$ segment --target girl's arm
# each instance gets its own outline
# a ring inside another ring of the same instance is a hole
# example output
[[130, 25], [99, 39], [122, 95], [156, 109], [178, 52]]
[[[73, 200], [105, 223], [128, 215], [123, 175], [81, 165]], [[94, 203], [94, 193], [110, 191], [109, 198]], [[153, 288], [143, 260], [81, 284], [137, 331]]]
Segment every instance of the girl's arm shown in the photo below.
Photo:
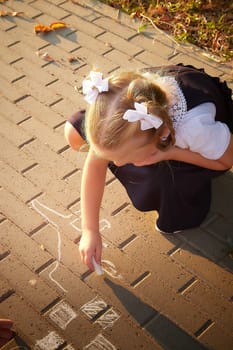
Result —
[[90, 148], [84, 166], [81, 185], [81, 207], [82, 229], [82, 234], [79, 246], [80, 255], [83, 262], [88, 265], [89, 268], [93, 270], [92, 257], [93, 255], [96, 261], [100, 264], [102, 249], [102, 242], [99, 230], [99, 212], [103, 195], [105, 183], [108, 161], [98, 158]]
[[167, 160], [176, 160], [185, 162], [193, 164], [202, 167], [214, 170], [226, 170], [232, 167], [233, 165], [233, 135], [231, 135], [230, 143], [229, 143], [228, 147], [224, 153], [219, 159], [215, 160], [208, 159], [200, 155], [199, 153], [193, 152], [187, 149], [177, 148], [179, 147], [173, 147], [169, 150], [166, 152], [168, 152], [167, 156]]

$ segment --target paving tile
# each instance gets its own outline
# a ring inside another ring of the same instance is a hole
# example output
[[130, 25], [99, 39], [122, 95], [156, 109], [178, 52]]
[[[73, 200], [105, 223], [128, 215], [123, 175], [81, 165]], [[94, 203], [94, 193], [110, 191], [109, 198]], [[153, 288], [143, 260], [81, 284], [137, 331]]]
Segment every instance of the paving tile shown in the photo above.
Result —
[[[9, 227], [10, 231], [19, 228], [28, 234], [30, 234], [36, 229], [44, 225], [45, 221], [27, 205], [20, 201], [17, 197], [6, 190], [1, 188], [1, 196], [0, 209], [4, 216], [8, 218], [12, 223]], [[9, 223], [7, 224], [3, 222], [3, 224], [8, 226]]]
[[[134, 57], [114, 49], [109, 52], [107, 52], [104, 56], [110, 60], [116, 63], [119, 63], [119, 61], [124, 61], [124, 66], [125, 70], [134, 70], [141, 69], [146, 67], [146, 65], [134, 58]], [[110, 46], [111, 48], [111, 43]]]
[[26, 131], [32, 137], [36, 137], [41, 143], [48, 144], [52, 150], [56, 152], [65, 147], [66, 143], [65, 139], [63, 139], [53, 130], [39, 121], [34, 118], [30, 118], [25, 121], [25, 122], [21, 123], [21, 125], [22, 129]]
[[[16, 125], [17, 125], [28, 117], [27, 116], [23, 110], [20, 107], [8, 100], [8, 95], [7, 98], [6, 98], [2, 96], [0, 100], [2, 106], [3, 104], [4, 106], [4, 107], [1, 112], [1, 115], [2, 119], [8, 120], [8, 122], [11, 121]], [[1, 131], [3, 135], [4, 129], [1, 130]], [[8, 123], [9, 125], [11, 124], [9, 123]], [[21, 129], [20, 127], [19, 130]], [[23, 130], [22, 133], [23, 135]]]
[[[7, 281], [8, 280], [3, 279], [1, 275], [0, 295], [0, 303], [10, 296], [10, 295], [14, 293], [14, 289], [13, 288]], [[2, 318], [2, 315], [1, 316]]]
[[208, 349], [200, 343], [175, 324], [169, 320], [165, 315], [160, 315], [152, 320], [145, 328], [156, 338], [163, 348], [176, 350], [185, 349], [187, 348], [191, 350], [201, 350]]
[[[53, 263], [46, 267], [40, 272], [40, 276], [49, 284], [51, 288], [56, 289], [57, 293], [63, 298], [65, 294], [65, 297], [68, 302], [75, 307], [79, 309], [85, 304], [96, 297], [96, 292], [85, 283], [85, 282], [81, 280], [79, 275], [75, 274], [75, 267], [73, 272], [67, 267], [62, 264], [57, 264]], [[87, 271], [85, 270], [83, 266], [83, 272]]]
[[178, 233], [178, 237], [185, 242], [186, 242], [201, 252], [207, 257], [214, 260], [214, 261], [218, 261], [225, 257], [227, 253], [227, 249], [225, 245], [220, 241], [202, 229], [195, 229], [193, 230], [188, 230], [187, 232], [183, 233]]
[[213, 183], [213, 200], [211, 204], [211, 210], [216, 213], [220, 215], [218, 216], [232, 220], [232, 213], [231, 209], [232, 205], [232, 180], [233, 176], [232, 171], [227, 173], [219, 178], [214, 180]]
[[206, 322], [208, 318], [208, 314], [204, 312], [195, 305], [185, 299], [182, 294], [174, 293], [170, 287], [168, 287], [166, 283], [156, 278], [156, 277], [152, 272], [151, 275], [141, 283], [136, 286], [136, 292], [143, 300], [148, 301], [153, 308], [159, 312], [163, 313], [171, 322], [176, 324], [190, 334], [194, 334], [196, 330], [200, 328], [200, 326]]
[[[37, 346], [41, 349], [54, 350], [59, 346], [60, 346], [66, 342], [47, 321], [41, 316], [27, 303], [20, 298], [17, 294], [13, 294], [13, 295], [0, 304], [0, 310], [1, 314], [6, 318], [12, 318], [14, 321], [14, 325], [15, 329], [19, 336], [23, 338], [27, 344], [31, 347]], [[23, 314], [27, 317], [22, 317]]]
[[[181, 289], [188, 281], [193, 280], [194, 276], [189, 272], [182, 267], [175, 263], [172, 258], [169, 259], [166, 255], [161, 253], [159, 246], [156, 239], [152, 240], [154, 235], [149, 237], [139, 237], [123, 250], [135, 258], [136, 252], [140, 251], [140, 254], [137, 259], [139, 261], [145, 266], [153, 266], [153, 275], [165, 281], [171, 288], [175, 288], [177, 290]], [[169, 274], [166, 272], [169, 271]]]
[[[217, 290], [230, 299], [232, 295], [233, 285], [232, 274], [220, 266], [211, 261], [198, 251], [188, 245], [184, 245], [182, 248], [174, 253], [173, 258], [181, 263], [195, 275], [198, 275], [200, 279], [203, 279], [207, 283], [214, 286], [216, 290]], [[203, 270], [202, 266], [206, 266]]]
[[143, 52], [139, 54], [136, 56], [137, 60], [141, 61], [142, 63], [147, 65], [147, 67], [164, 66], [162, 65], [168, 64], [168, 62], [167, 57], [162, 57], [158, 56], [146, 51], [143, 51]]
[[[17, 258], [14, 256], [10, 255], [3, 259], [0, 264], [1, 268], [0, 277], [1, 275], [1, 281], [5, 279], [11, 281], [11, 288], [17, 293], [25, 299], [32, 305], [37, 309], [41, 311], [54, 302], [58, 298], [58, 294], [55, 293], [53, 289], [48, 286], [38, 275], [34, 273], [27, 267]], [[17, 277], [20, 276], [20, 279]]]
[[14, 338], [10, 340], [7, 344], [1, 347], [2, 350], [13, 350], [11, 349], [18, 350], [30, 350], [30, 349], [29, 345], [24, 342], [19, 336], [15, 336]]
[[140, 46], [143, 50], [144, 51], [156, 54], [156, 58], [154, 62], [154, 67], [158, 66], [157, 62], [156, 62], [158, 57], [157, 56], [165, 57], [169, 57], [173, 55], [174, 51], [174, 45], [172, 45], [172, 41], [164, 42], [164, 34], [163, 37], [163, 42], [158, 41], [159, 37], [155, 31], [153, 35], [139, 34], [136, 35], [129, 41], [135, 45]]
[[3, 186], [10, 192], [15, 194], [17, 198], [21, 200], [25, 203], [32, 198], [38, 195], [38, 188], [29, 181], [24, 177], [22, 175], [20, 172], [18, 172], [8, 165], [7, 164], [0, 161], [0, 168], [1, 166], [0, 175], [0, 180]]
[[[25, 265], [33, 271], [37, 271], [43, 266], [48, 264], [52, 262], [52, 256], [43, 250], [40, 245], [37, 244], [32, 240], [24, 233], [17, 228], [16, 226], [5, 221], [6, 222], [1, 223], [1, 242], [10, 250], [12, 254], [16, 255]], [[18, 242], [17, 246], [13, 245], [16, 239]], [[25, 248], [30, 252], [27, 254], [25, 254]]]
[[80, 275], [84, 269], [86, 272], [86, 268], [80, 262], [79, 254], [77, 245], [67, 238], [61, 230], [61, 232], [49, 225], [43, 228], [35, 234], [34, 233], [33, 238], [38, 244], [43, 246], [45, 250], [49, 252], [54, 258], [54, 259], [63, 264], [69, 268], [78, 275]]
[[23, 78], [24, 74], [18, 70], [13, 66], [11, 66], [8, 64], [2, 61], [1, 62], [1, 67], [0, 76], [1, 76], [5, 79], [10, 83], [14, 83], [14, 82], [19, 80]]
[[[77, 181], [79, 181], [82, 173], [78, 170], [73, 168], [68, 173], [64, 174], [61, 179], [58, 174], [48, 171], [47, 165], [42, 164], [29, 169], [28, 171], [24, 173], [25, 177], [30, 180], [34, 184], [39, 186], [42, 191], [43, 192], [50, 195], [52, 197], [56, 198], [57, 201], [64, 204], [67, 208], [76, 202], [80, 201], [80, 191], [79, 187], [76, 192], [75, 190]], [[61, 168], [62, 171], [66, 170], [65, 168]], [[44, 175], [44, 177], [41, 177], [42, 172]]]
[[[84, 5], [77, 3], [79, 2], [69, 2], [69, 1], [60, 4], [60, 7], [65, 9], [71, 13], [77, 15], [82, 21], [83, 25], [85, 24], [86, 27], [90, 27], [89, 26], [89, 22], [91, 22], [98, 17], [99, 17], [99, 14], [95, 12], [92, 7], [82, 6]], [[53, 2], [55, 1], [56, 2], [58, 0], [52, 0]], [[92, 26], [92, 25], [90, 26], [91, 28]], [[88, 21], [88, 26], [87, 24]]]
[[104, 335], [106, 334], [106, 339], [111, 339], [111, 343], [115, 346], [113, 349], [118, 349], [116, 348], [123, 349], [147, 349], [162, 350], [162, 348], [155, 339], [154, 339], [145, 331], [130, 324], [131, 323], [121, 319], [117, 322], [116, 322], [112, 330], [105, 330]]
[[[1, 133], [10, 141], [12, 142], [19, 147], [23, 144], [29, 142], [27, 141], [32, 139], [32, 138], [30, 134], [29, 134], [19, 126], [13, 123], [5, 118], [1, 116], [0, 119], [0, 120], [2, 127]], [[15, 108], [15, 113], [17, 113], [17, 108]]]
[[[28, 3], [24, 3], [23, 5], [23, 9], [24, 13], [23, 18], [26, 17], [26, 19], [27, 19], [39, 16], [41, 13], [41, 11], [32, 7], [33, 6], [26, 4]], [[9, 2], [5, 4], [10, 10], [15, 11], [21, 12], [22, 10], [22, 4], [21, 4], [17, 2], [12, 2], [14, 3]]]
[[21, 100], [18, 104], [18, 105], [27, 115], [32, 116], [39, 119], [39, 120], [43, 122], [47, 125], [51, 127], [54, 127], [63, 121], [63, 118], [54, 112], [48, 107], [37, 101], [37, 100], [30, 96], [25, 99]]
[[31, 5], [31, 7], [36, 9], [43, 13], [45, 12], [50, 15], [57, 18], [57, 20], [61, 19], [67, 15], [67, 12], [63, 9], [60, 8], [60, 7], [43, 0], [38, 0], [40, 1], [34, 1]]
[[183, 293], [187, 299], [188, 299], [193, 303], [200, 306], [199, 307], [207, 313], [208, 313], [211, 320], [216, 322], [224, 328], [229, 328], [229, 334], [232, 334], [233, 320], [233, 313], [232, 304], [230, 301], [223, 297], [212, 288], [208, 286], [202, 281], [198, 281], [194, 284]]
[[98, 35], [98, 39], [105, 43], [108, 43], [113, 47], [117, 49], [121, 52], [126, 53], [126, 54], [130, 52], [130, 53], [133, 57], [143, 50], [139, 47], [141, 46], [137, 46], [121, 38], [117, 35], [112, 33], [107, 32], [103, 34], [99, 36]]
[[[8, 99], [13, 102], [18, 101], [18, 100], [27, 96], [28, 93], [29, 92], [22, 87], [16, 84], [12, 84], [2, 77], [0, 77], [0, 89], [2, 97], [4, 95], [6, 90], [8, 91], [7, 95], [7, 99]], [[2, 99], [1, 102], [2, 104]]]
[[[86, 13], [82, 16], [82, 11], [85, 8], [78, 6], [78, 4], [72, 5], [67, 2], [63, 4], [62, 3], [61, 7], [64, 8], [72, 7], [69, 17], [68, 16], [65, 20], [72, 28], [72, 29], [76, 31], [77, 36], [77, 38], [80, 33], [84, 33], [90, 37], [88, 38], [92, 38], [92, 39], [97, 37], [101, 34], [105, 32], [105, 29], [95, 24], [95, 22], [92, 22], [92, 15], [90, 11], [89, 10], [90, 15]], [[66, 39], [70, 39], [70, 35], [68, 35]], [[78, 11], [74, 11], [74, 9], [78, 9]], [[96, 18], [95, 14], [93, 18], [93, 19]], [[82, 9], [81, 11], [79, 11], [80, 7]], [[88, 25], [86, 24], [87, 22], [88, 20]]]
[[[66, 300], [62, 300], [47, 311], [44, 315], [45, 319], [50, 323], [56, 328], [58, 333], [65, 335], [66, 339], [73, 344], [75, 349], [82, 349], [89, 342], [91, 338], [95, 336], [101, 329], [98, 324], [92, 323], [84, 318], [80, 312], [72, 307], [70, 305]], [[76, 336], [80, 334], [82, 336]]]
[[202, 334], [199, 336], [199, 340], [210, 349], [212, 348], [218, 350], [227, 349], [225, 350], [230, 350], [232, 349], [233, 339], [232, 334], [227, 334], [224, 330], [223, 328], [219, 327], [218, 323], [214, 323], [210, 328], [206, 329], [204, 329]]
[[115, 34], [116, 32], [117, 34], [117, 35], [127, 40], [129, 40], [131, 37], [136, 35], [136, 31], [131, 28], [128, 28], [124, 26], [122, 26], [122, 24], [116, 21], [112, 21], [112, 18], [105, 17], [101, 17], [92, 22], [103, 28], [109, 33], [110, 32]]

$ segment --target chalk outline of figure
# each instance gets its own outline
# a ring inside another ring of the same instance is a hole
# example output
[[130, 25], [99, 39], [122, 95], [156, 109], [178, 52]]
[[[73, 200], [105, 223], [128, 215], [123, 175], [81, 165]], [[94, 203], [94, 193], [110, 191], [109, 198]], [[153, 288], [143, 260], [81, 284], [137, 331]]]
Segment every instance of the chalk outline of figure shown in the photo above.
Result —
[[[71, 225], [76, 231], [81, 232], [82, 230], [75, 223], [78, 221], [80, 221], [81, 215], [80, 216], [81, 211], [77, 210], [74, 214], [72, 213], [68, 215], [64, 215], [47, 206], [46, 205], [41, 203], [38, 199], [33, 199], [30, 203], [33, 209], [38, 213], [44, 218], [45, 218], [48, 223], [52, 225], [57, 233], [57, 260], [51, 265], [55, 264], [54, 268], [50, 271], [49, 276], [50, 280], [56, 284], [64, 293], [68, 292], [58, 281], [54, 279], [52, 275], [57, 269], [61, 261], [61, 234], [60, 230], [59, 225], [42, 211], [41, 208], [42, 208], [48, 213], [50, 213], [57, 217], [67, 220], [70, 220], [69, 225]], [[101, 219], [100, 222], [100, 226], [103, 225], [100, 229], [100, 231], [102, 231], [111, 227], [111, 226], [110, 222], [106, 219]], [[79, 215], [79, 217], [76, 216]]]

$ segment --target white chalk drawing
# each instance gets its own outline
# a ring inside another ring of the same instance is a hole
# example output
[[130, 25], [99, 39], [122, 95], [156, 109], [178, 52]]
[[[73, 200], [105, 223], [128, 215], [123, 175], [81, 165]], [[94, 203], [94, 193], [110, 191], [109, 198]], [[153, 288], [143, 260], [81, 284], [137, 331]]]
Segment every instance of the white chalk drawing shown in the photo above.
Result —
[[111, 261], [107, 260], [102, 260], [101, 263], [102, 269], [110, 276], [115, 279], [119, 279], [122, 280], [123, 278], [124, 277], [120, 274], [118, 274], [116, 267]]
[[[66, 293], [69, 292], [52, 276], [57, 269], [61, 260], [61, 230], [60, 226], [65, 223], [73, 227], [76, 231], [81, 232], [81, 221], [80, 210], [74, 211], [76, 212], [68, 215], [64, 215], [54, 210], [43, 204], [36, 199], [31, 202], [32, 208], [48, 221], [55, 229], [57, 233], [57, 260], [52, 264], [53, 268], [49, 275], [50, 280], [56, 284], [62, 291]], [[110, 222], [106, 219], [100, 219], [100, 232], [111, 227]]]
[[102, 311], [108, 307], [107, 303], [103, 300], [97, 297], [95, 297], [95, 298], [91, 300], [87, 303], [83, 305], [80, 309], [83, 313], [87, 315], [90, 319], [93, 319], [98, 313]]
[[55, 350], [59, 347], [65, 343], [65, 340], [60, 337], [55, 331], [51, 331], [50, 333], [43, 338], [37, 341], [35, 345], [34, 350]]
[[101, 232], [105, 230], [106, 229], [110, 229], [111, 227], [111, 226], [110, 222], [106, 219], [101, 219], [99, 223], [100, 228], [99, 228]]
[[[87, 315], [88, 318], [93, 319], [101, 312], [105, 312], [94, 322], [99, 324], [103, 329], [110, 327], [112, 327], [115, 322], [120, 318], [120, 315], [112, 309], [108, 309], [108, 305], [107, 304], [103, 299], [96, 297], [95, 298], [91, 300], [87, 303], [83, 305], [80, 309], [83, 313]], [[103, 311], [106, 310], [106, 312]]]
[[120, 316], [115, 310], [111, 309], [109, 309], [109, 310], [96, 320], [95, 323], [97, 323], [104, 329], [113, 327], [114, 323], [120, 318]]
[[49, 314], [50, 319], [55, 323], [62, 329], [65, 330], [68, 325], [71, 321], [77, 317], [77, 313], [73, 310], [69, 304], [65, 302], [61, 302], [53, 308], [53, 309]]
[[99, 334], [92, 342], [83, 348], [85, 350], [116, 350], [116, 347], [112, 344], [101, 334]]

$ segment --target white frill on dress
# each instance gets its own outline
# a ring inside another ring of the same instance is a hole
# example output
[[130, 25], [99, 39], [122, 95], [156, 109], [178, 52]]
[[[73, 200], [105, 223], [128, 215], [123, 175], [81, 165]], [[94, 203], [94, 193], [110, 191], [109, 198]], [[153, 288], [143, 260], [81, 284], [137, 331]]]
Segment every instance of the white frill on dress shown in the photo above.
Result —
[[231, 134], [228, 126], [224, 123], [215, 120], [216, 110], [214, 103], [210, 102], [203, 103], [187, 111], [187, 103], [184, 95], [178, 83], [174, 77], [168, 76], [157, 77], [157, 75], [154, 80], [166, 94], [168, 99], [168, 112], [172, 120], [176, 139], [175, 145], [182, 148], [191, 150], [191, 151], [199, 153], [206, 158], [211, 159], [219, 159], [225, 152], [230, 142]]

